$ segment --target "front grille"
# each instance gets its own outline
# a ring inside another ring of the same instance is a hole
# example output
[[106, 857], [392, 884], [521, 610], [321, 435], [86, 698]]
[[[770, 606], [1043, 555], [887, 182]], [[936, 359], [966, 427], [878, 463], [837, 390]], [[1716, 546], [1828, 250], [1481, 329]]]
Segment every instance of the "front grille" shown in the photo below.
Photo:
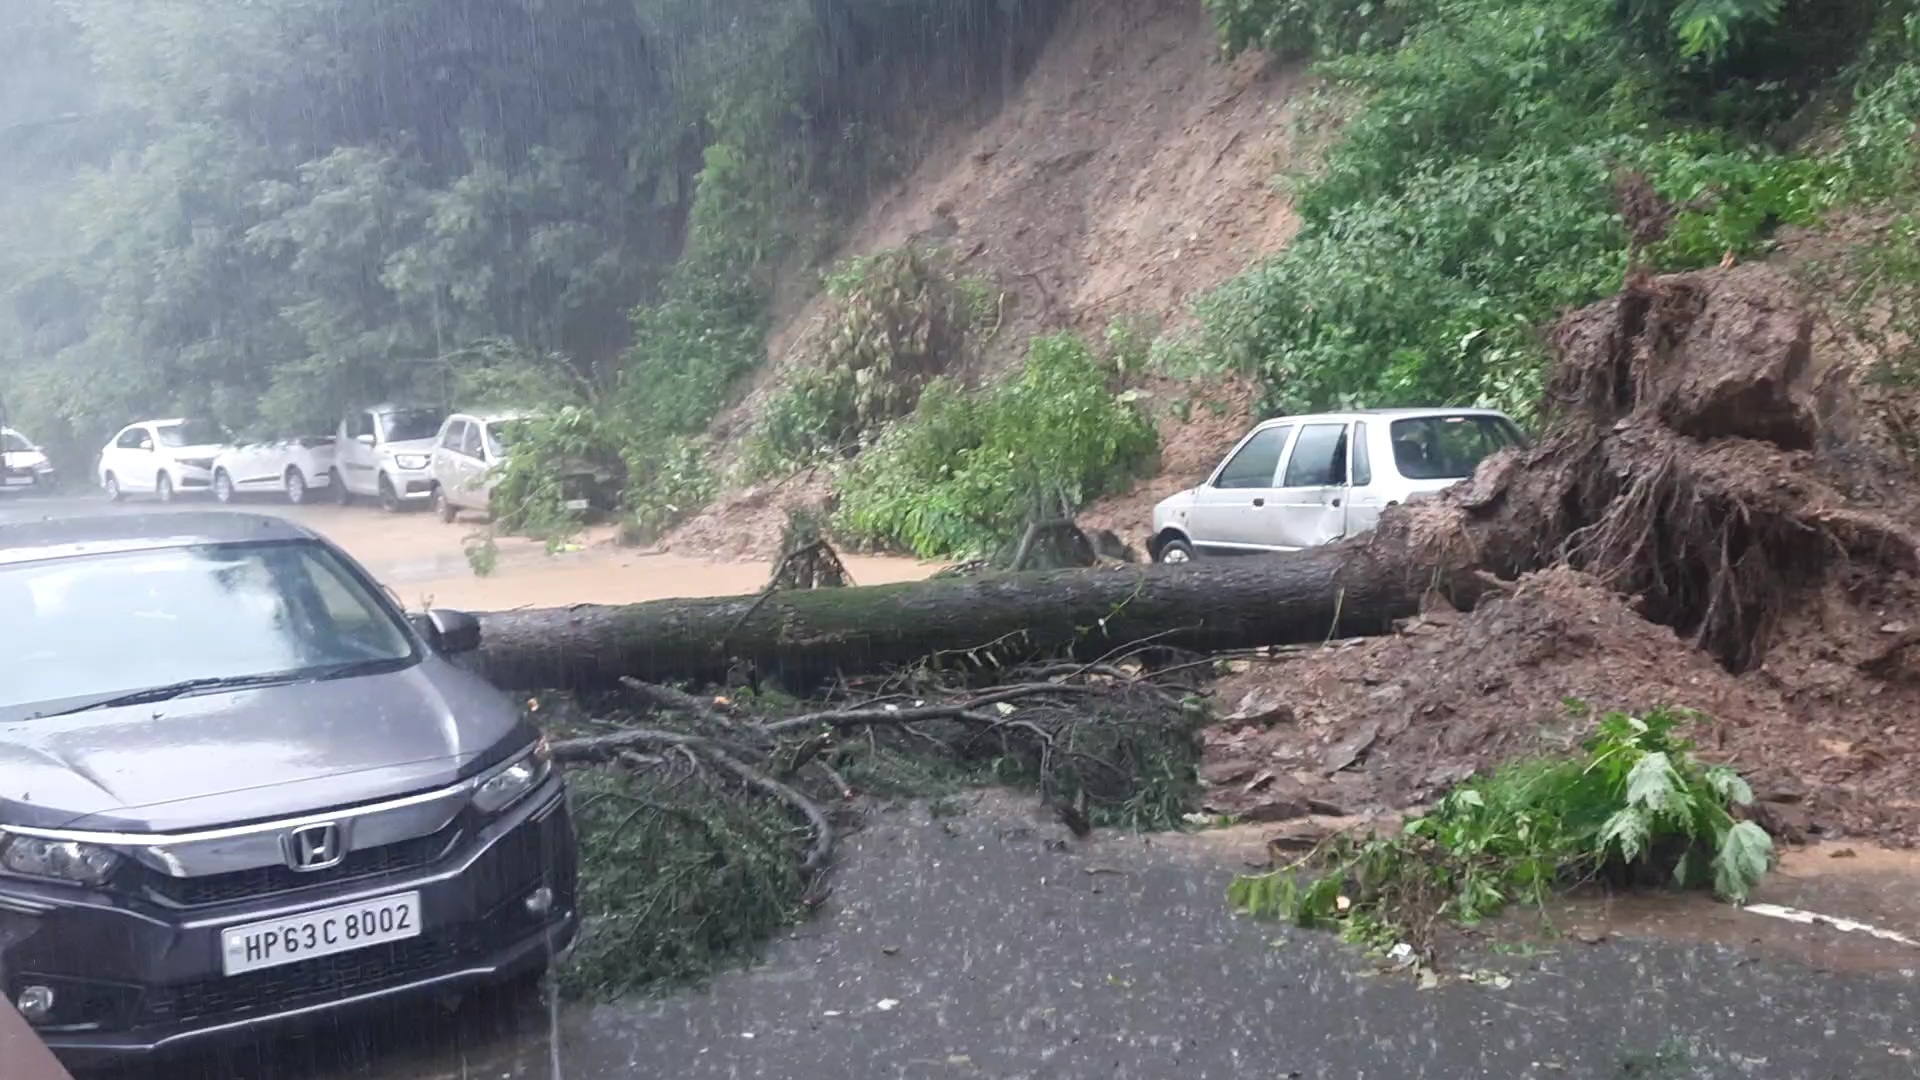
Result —
[[279, 1012], [384, 989], [429, 976], [468, 961], [482, 952], [473, 933], [456, 933], [450, 936], [419, 938], [230, 977], [211, 977], [148, 991], [142, 1011], [146, 1022], [182, 1024], [242, 1019], [254, 1014]]
[[146, 874], [145, 891], [151, 900], [174, 907], [203, 907], [245, 899], [266, 897], [411, 871], [431, 865], [447, 853], [461, 837], [457, 822], [435, 834], [350, 853], [341, 864], [326, 871], [297, 872], [286, 866], [270, 866], [201, 877], [177, 878], [150, 872]]

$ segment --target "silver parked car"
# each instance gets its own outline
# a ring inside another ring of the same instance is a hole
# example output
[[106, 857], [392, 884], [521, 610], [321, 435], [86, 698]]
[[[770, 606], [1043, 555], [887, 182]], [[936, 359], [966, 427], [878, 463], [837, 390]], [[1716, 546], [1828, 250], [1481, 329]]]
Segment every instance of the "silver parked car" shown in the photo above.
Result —
[[[514, 412], [506, 413], [453, 413], [442, 425], [433, 452], [431, 468], [433, 504], [442, 520], [452, 524], [463, 510], [492, 514], [492, 497], [513, 450], [535, 418], [533, 413]], [[550, 479], [565, 511], [576, 514], [612, 509], [611, 476], [588, 462], [570, 462]]]
[[1285, 417], [1260, 423], [1234, 447], [1204, 484], [1169, 497], [1155, 507], [1149, 550], [1155, 561], [1179, 564], [1200, 555], [1224, 555], [1299, 550], [1371, 530], [1385, 507], [1444, 489], [1470, 476], [1479, 462], [1497, 450], [1523, 442], [1523, 435], [1511, 419], [1495, 410], [1456, 409], [1363, 410]]

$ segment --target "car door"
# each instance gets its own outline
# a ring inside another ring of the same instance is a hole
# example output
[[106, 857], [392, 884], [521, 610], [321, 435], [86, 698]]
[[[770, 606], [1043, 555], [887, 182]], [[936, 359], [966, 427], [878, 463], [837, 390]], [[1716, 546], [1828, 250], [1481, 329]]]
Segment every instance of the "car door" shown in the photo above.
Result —
[[1289, 550], [1313, 547], [1339, 539], [1345, 532], [1349, 487], [1349, 445], [1352, 425], [1346, 421], [1303, 424], [1286, 458], [1279, 487], [1271, 500], [1264, 531], [1269, 544]]
[[1349, 447], [1349, 473], [1350, 479], [1344, 535], [1353, 536], [1369, 531], [1375, 527], [1388, 501], [1382, 487], [1375, 485], [1372, 460], [1378, 433], [1386, 429], [1378, 422], [1370, 426], [1366, 421], [1356, 421], [1353, 426]]
[[470, 508], [485, 511], [488, 506], [487, 466], [483, 444], [481, 424], [476, 421], [466, 424], [462, 433], [458, 460], [460, 473], [461, 493], [461, 504]]
[[1193, 504], [1188, 516], [1190, 538], [1200, 552], [1217, 554], [1240, 553], [1261, 550], [1264, 513], [1274, 490], [1275, 477], [1294, 426], [1289, 424], [1258, 428], [1232, 451], [1211, 480], [1195, 491]]
[[374, 494], [377, 489], [376, 471], [377, 459], [375, 417], [371, 411], [361, 410], [349, 415], [344, 424], [346, 439], [337, 446], [336, 455], [342, 477], [351, 493], [366, 495]]
[[456, 507], [461, 505], [457, 488], [459, 477], [459, 453], [462, 437], [467, 421], [458, 417], [451, 417], [444, 422], [433, 452], [432, 461], [432, 476], [448, 503]]
[[114, 473], [123, 492], [151, 492], [155, 490], [159, 466], [155, 449], [156, 444], [151, 429], [144, 425], [134, 425], [122, 431], [116, 439], [101, 472]]

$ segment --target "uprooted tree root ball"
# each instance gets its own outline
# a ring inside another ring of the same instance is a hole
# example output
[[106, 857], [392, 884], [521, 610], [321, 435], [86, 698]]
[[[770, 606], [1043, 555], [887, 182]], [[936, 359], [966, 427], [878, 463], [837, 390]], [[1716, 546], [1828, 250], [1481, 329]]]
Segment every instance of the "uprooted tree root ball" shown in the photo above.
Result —
[[1879, 456], [1854, 435], [1861, 425], [1842, 376], [1812, 355], [1810, 317], [1790, 281], [1764, 266], [1633, 281], [1619, 297], [1568, 316], [1551, 335], [1557, 356], [1546, 429], [1534, 445], [1489, 459], [1468, 484], [1388, 517], [1374, 537], [1354, 542], [1434, 568], [1438, 582], [1489, 572], [1461, 614], [1438, 602], [1396, 636], [1315, 653], [1233, 679], [1221, 691], [1241, 720], [1208, 734], [1212, 803], [1226, 811], [1279, 819], [1314, 801], [1354, 808], [1416, 806], [1474, 771], [1526, 753], [1566, 749], [1563, 697], [1631, 711], [1666, 705], [1699, 709], [1702, 754], [1752, 772], [1776, 833], [1867, 833], [1895, 843], [1920, 841], [1915, 716], [1920, 676], [1907, 653], [1920, 637], [1913, 516], [1920, 502], [1905, 466]]

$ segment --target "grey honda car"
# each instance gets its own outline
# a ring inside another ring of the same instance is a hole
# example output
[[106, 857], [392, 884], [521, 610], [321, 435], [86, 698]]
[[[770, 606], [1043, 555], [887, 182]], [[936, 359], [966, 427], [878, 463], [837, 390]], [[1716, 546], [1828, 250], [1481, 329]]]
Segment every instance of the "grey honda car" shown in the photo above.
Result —
[[69, 1065], [111, 1064], [235, 1033], [288, 1025], [415, 995], [441, 996], [542, 971], [577, 932], [576, 847], [561, 778], [539, 733], [503, 694], [449, 658], [479, 645], [478, 621], [449, 610], [409, 618], [352, 558], [312, 532], [276, 518], [226, 513], [127, 515], [0, 526], [0, 989]]

